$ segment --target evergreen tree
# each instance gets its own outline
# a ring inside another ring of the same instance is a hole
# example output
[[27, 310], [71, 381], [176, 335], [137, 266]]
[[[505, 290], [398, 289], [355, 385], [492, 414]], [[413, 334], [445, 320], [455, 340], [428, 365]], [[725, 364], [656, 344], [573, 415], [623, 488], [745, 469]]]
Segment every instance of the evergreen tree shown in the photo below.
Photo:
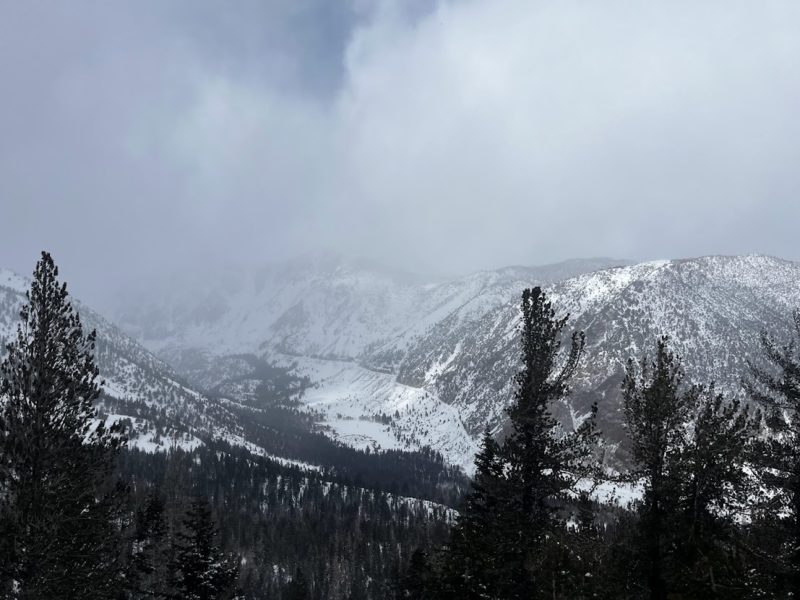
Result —
[[751, 417], [748, 407], [742, 407], [738, 400], [726, 401], [722, 394], [717, 394], [712, 386], [698, 390], [696, 411], [688, 442], [679, 455], [678, 474], [679, 481], [677, 522], [672, 530], [676, 538], [676, 572], [673, 578], [673, 589], [685, 598], [739, 598], [745, 596], [745, 556], [735, 518], [745, 514], [753, 492], [752, 480], [744, 467], [759, 417]]
[[499, 446], [487, 428], [484, 433], [481, 448], [475, 459], [476, 470], [472, 483], [472, 491], [467, 497], [452, 532], [445, 572], [443, 572], [440, 587], [451, 595], [467, 598], [490, 598], [499, 595], [501, 558], [496, 551], [500, 541], [498, 525], [502, 516], [501, 512], [504, 507], [504, 469]]
[[543, 291], [537, 287], [523, 291], [521, 310], [522, 316], [521, 333], [522, 369], [516, 377], [517, 389], [514, 400], [508, 410], [512, 431], [500, 450], [506, 469], [504, 519], [500, 547], [506, 567], [503, 579], [507, 587], [503, 592], [508, 598], [552, 597], [560, 595], [554, 584], [554, 567], [561, 561], [548, 551], [548, 541], [562, 539], [564, 524], [557, 514], [569, 501], [568, 494], [576, 492], [578, 482], [590, 474], [589, 464], [596, 438], [595, 419], [596, 407], [575, 433], [564, 431], [551, 412], [551, 407], [567, 396], [568, 386], [583, 353], [585, 340], [583, 332], [573, 332], [568, 352], [562, 351], [562, 336], [569, 314], [557, 319], [555, 310]]
[[58, 270], [49, 254], [42, 252], [14, 340], [7, 347], [7, 354], [0, 367], [0, 568], [0, 589], [13, 598], [105, 598], [118, 596], [120, 574], [116, 520], [123, 489], [112, 482], [111, 473], [119, 437], [95, 421], [96, 413], [93, 405], [101, 390], [94, 359], [95, 333], [84, 334], [79, 316], [69, 303], [66, 285], [58, 282]]
[[677, 501], [676, 493], [679, 482], [678, 457], [685, 444], [685, 428], [695, 404], [694, 391], [684, 392], [681, 388], [683, 374], [673, 354], [668, 349], [666, 336], [658, 341], [656, 355], [652, 363], [646, 356], [641, 361], [638, 370], [635, 361], [630, 359], [622, 388], [624, 408], [634, 466], [629, 474], [634, 481], [641, 481], [644, 485], [644, 496], [641, 511], [641, 534], [647, 571], [647, 589], [652, 600], [666, 600], [667, 594], [665, 575], [668, 549], [669, 515], [674, 514]]
[[468, 499], [454, 531], [451, 544], [446, 553], [441, 597], [491, 598], [574, 597], [574, 590], [567, 591], [560, 573], [569, 554], [565, 541], [566, 527], [563, 513], [580, 480], [591, 474], [590, 459], [594, 448], [596, 406], [576, 432], [565, 432], [550, 411], [551, 406], [567, 396], [569, 383], [584, 349], [584, 333], [573, 333], [569, 350], [563, 353], [561, 337], [569, 316], [557, 318], [555, 311], [539, 287], [523, 292], [521, 335], [522, 369], [515, 379], [517, 388], [513, 402], [508, 410], [512, 431], [503, 444], [499, 446], [487, 432], [484, 436], [482, 450], [476, 458], [476, 473]]
[[756, 524], [762, 531], [756, 533], [761, 539], [760, 548], [761, 552], [760, 579], [755, 585], [767, 587], [765, 593], [800, 598], [800, 309], [793, 313], [793, 329], [789, 340], [782, 344], [766, 332], [762, 333], [762, 344], [766, 365], [750, 363], [751, 378], [744, 383], [751, 397], [762, 406], [765, 412], [765, 423], [771, 434], [756, 441], [753, 454], [754, 470], [760, 478], [760, 486], [763, 491], [756, 513]]
[[135, 522], [135, 529], [131, 562], [133, 567], [132, 577], [133, 598], [170, 598], [168, 566], [169, 562], [169, 534], [164, 513], [164, 503], [158, 490], [153, 489], [147, 496], [144, 507], [137, 511]]
[[425, 600], [431, 597], [431, 569], [426, 554], [423, 550], [418, 548], [412, 553], [406, 574], [401, 583], [399, 598], [411, 600]]
[[568, 532], [566, 541], [571, 551], [571, 569], [574, 580], [573, 587], [584, 598], [596, 598], [601, 590], [601, 579], [604, 574], [603, 570], [607, 568], [603, 563], [607, 549], [601, 535], [601, 529], [597, 520], [597, 507], [585, 490], [580, 492], [576, 505], [575, 528]]
[[223, 555], [216, 542], [217, 532], [208, 503], [205, 499], [199, 498], [192, 501], [183, 523], [183, 530], [177, 533], [175, 543], [175, 564], [176, 584], [181, 598], [188, 600], [216, 600], [232, 597], [235, 584], [238, 577], [238, 567], [232, 559]]
[[663, 600], [673, 593], [685, 598], [740, 597], [744, 592], [744, 572], [734, 519], [742, 511], [749, 489], [744, 463], [748, 439], [752, 434], [754, 424], [747, 409], [735, 401], [728, 402], [711, 388], [684, 385], [680, 362], [668, 348], [668, 340], [664, 337], [658, 340], [655, 359], [643, 358], [638, 366], [631, 359], [623, 385], [624, 408], [634, 465], [628, 475], [631, 481], [643, 484], [644, 496], [640, 506], [639, 540], [643, 553], [647, 594], [654, 600]]

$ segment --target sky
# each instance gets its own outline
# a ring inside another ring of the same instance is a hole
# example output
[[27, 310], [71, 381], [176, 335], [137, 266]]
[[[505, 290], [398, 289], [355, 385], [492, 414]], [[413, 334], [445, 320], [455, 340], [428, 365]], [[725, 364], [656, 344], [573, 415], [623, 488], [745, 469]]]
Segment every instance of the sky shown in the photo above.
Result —
[[311, 251], [335, 251], [418, 272], [455, 274], [512, 264], [538, 265], [575, 257], [664, 258], [759, 252], [800, 260], [800, 2], [788, 1], [443, 0], [439, 1], [321, 0], [30, 1], [0, 0], [0, 266], [29, 274], [41, 249], [49, 249], [80, 296], [99, 303], [123, 287], [145, 286], [152, 276], [278, 261]]

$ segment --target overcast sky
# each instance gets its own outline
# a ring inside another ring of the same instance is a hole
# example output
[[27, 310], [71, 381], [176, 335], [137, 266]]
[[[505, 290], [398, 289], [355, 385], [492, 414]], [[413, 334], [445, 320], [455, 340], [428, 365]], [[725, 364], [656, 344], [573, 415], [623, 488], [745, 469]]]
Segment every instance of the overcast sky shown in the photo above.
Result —
[[386, 2], [364, 0], [53, 2], [0, 0], [0, 265], [29, 274], [41, 248], [50, 249], [78, 293], [92, 302], [127, 281], [146, 281], [147, 275], [222, 263], [262, 264], [324, 247], [417, 271], [457, 273], [509, 264], [540, 264], [572, 257], [611, 256], [639, 259], [757, 251], [800, 260], [800, 2], [674, 1], [657, 2], [489, 0]]

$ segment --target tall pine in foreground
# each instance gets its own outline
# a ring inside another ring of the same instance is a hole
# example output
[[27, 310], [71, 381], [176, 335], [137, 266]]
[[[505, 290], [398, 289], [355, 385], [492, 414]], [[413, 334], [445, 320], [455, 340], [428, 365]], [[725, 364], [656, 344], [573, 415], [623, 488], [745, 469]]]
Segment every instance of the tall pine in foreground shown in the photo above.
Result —
[[654, 600], [664, 600], [669, 597], [694, 598], [737, 598], [746, 595], [741, 547], [734, 520], [744, 509], [749, 489], [745, 467], [746, 447], [755, 425], [747, 410], [734, 401], [727, 401], [711, 388], [684, 384], [681, 363], [668, 348], [668, 341], [665, 337], [658, 340], [654, 358], [645, 357], [638, 363], [630, 360], [622, 389], [625, 414], [634, 465], [628, 474], [630, 482], [643, 484], [644, 496], [639, 506], [638, 539], [640, 572], [646, 596]]
[[512, 429], [504, 444], [498, 445], [487, 432], [477, 459], [473, 489], [455, 529], [445, 571], [447, 588], [442, 595], [449, 597], [485, 598], [552, 598], [579, 597], [573, 582], [563, 582], [564, 562], [571, 560], [564, 510], [573, 500], [579, 482], [590, 474], [590, 464], [595, 442], [595, 407], [577, 431], [566, 432], [551, 413], [551, 407], [568, 395], [570, 382], [584, 350], [583, 332], [573, 332], [568, 350], [562, 349], [562, 336], [569, 316], [559, 317], [543, 291], [537, 287], [523, 291], [521, 310], [521, 369], [515, 379], [516, 393], [508, 412]]
[[0, 368], [0, 591], [11, 598], [118, 598], [120, 584], [116, 519], [120, 489], [112, 483], [111, 473], [118, 438], [93, 420], [96, 415], [93, 405], [101, 391], [94, 359], [95, 333], [84, 334], [79, 316], [69, 302], [66, 285], [58, 281], [58, 270], [49, 254], [43, 252], [21, 313], [21, 321]]
[[514, 400], [508, 410], [512, 430], [501, 451], [507, 470], [506, 500], [508, 504], [503, 549], [509, 563], [508, 588], [505, 592], [509, 598], [561, 597], [577, 595], [557, 583], [559, 573], [564, 570], [563, 558], [568, 550], [563, 543], [566, 532], [563, 518], [559, 518], [559, 510], [571, 502], [569, 495], [577, 492], [577, 484], [589, 474], [589, 464], [595, 445], [595, 406], [591, 414], [575, 432], [565, 432], [551, 412], [551, 407], [566, 397], [569, 391], [569, 383], [576, 370], [584, 349], [584, 332], [573, 332], [566, 353], [562, 348], [562, 338], [569, 316], [557, 317], [555, 309], [542, 290], [537, 287], [523, 291], [521, 310], [521, 348], [522, 368], [516, 377], [517, 389]]
[[793, 330], [785, 343], [780, 343], [772, 336], [764, 332], [761, 337], [766, 365], [750, 363], [751, 376], [745, 383], [751, 397], [764, 408], [766, 425], [771, 433], [756, 441], [753, 461], [762, 492], [756, 512], [756, 532], [761, 538], [759, 555], [763, 562], [759, 565], [757, 586], [767, 595], [800, 598], [800, 309], [793, 313]]
[[475, 459], [475, 473], [472, 483], [472, 488], [458, 517], [457, 526], [453, 528], [444, 571], [441, 576], [442, 596], [457, 596], [465, 599], [496, 598], [503, 584], [500, 576], [505, 566], [504, 557], [497, 551], [503, 535], [498, 526], [505, 506], [504, 485], [504, 467], [500, 453], [500, 447], [487, 428], [484, 433], [481, 448]]
[[748, 462], [752, 441], [757, 430], [758, 414], [752, 415], [749, 408], [716, 392], [714, 384], [696, 388], [693, 422], [687, 442], [680, 455], [678, 468], [680, 481], [675, 527], [677, 558], [672, 588], [686, 599], [723, 598], [731, 600], [746, 597], [746, 570], [750, 555], [743, 542], [739, 523], [747, 516], [754, 490]]
[[644, 357], [638, 365], [630, 359], [622, 388], [625, 416], [629, 434], [634, 468], [628, 473], [633, 481], [641, 481], [645, 489], [640, 514], [640, 532], [647, 593], [652, 600], [665, 600], [667, 596], [666, 574], [671, 556], [668, 535], [670, 528], [668, 519], [674, 512], [677, 503], [676, 492], [679, 481], [678, 457], [685, 443], [685, 428], [695, 402], [691, 396], [694, 392], [685, 393], [682, 387], [683, 374], [673, 354], [668, 350], [666, 337], [658, 341], [655, 359]]

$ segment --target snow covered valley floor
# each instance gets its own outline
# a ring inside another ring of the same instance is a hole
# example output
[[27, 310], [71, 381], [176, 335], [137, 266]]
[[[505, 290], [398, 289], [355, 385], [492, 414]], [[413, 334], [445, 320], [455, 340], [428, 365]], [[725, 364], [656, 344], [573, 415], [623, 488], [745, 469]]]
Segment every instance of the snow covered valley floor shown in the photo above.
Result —
[[331, 435], [343, 443], [358, 449], [388, 450], [392, 449], [415, 450], [426, 446], [442, 454], [448, 462], [471, 472], [477, 445], [467, 431], [456, 409], [442, 401], [431, 391], [398, 383], [394, 375], [371, 370], [353, 362], [292, 357], [283, 357], [283, 361], [292, 362], [296, 374], [309, 377], [313, 385], [302, 395], [301, 402], [305, 407], [321, 415], [323, 424], [328, 427]]

